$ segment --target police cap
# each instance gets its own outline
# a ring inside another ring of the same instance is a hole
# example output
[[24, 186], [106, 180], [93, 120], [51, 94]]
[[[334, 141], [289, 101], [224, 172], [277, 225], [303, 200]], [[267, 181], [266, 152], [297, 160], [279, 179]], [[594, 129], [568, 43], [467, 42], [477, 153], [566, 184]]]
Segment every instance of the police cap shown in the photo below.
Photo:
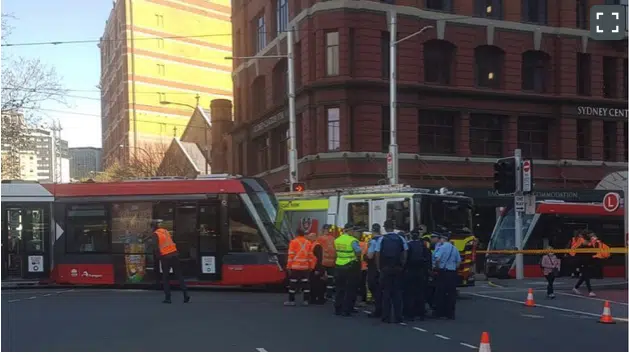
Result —
[[372, 232], [376, 233], [380, 233], [381, 232], [381, 228], [380, 224], [376, 223], [375, 222], [372, 226]]

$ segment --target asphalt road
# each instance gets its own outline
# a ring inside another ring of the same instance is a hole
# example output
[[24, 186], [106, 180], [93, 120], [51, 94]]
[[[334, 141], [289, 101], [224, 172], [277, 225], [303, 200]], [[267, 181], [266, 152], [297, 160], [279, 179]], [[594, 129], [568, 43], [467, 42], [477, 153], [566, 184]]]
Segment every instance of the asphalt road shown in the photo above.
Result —
[[[409, 324], [386, 324], [367, 318], [364, 312], [350, 318], [335, 317], [330, 305], [288, 308], [281, 306], [286, 296], [272, 293], [225, 291], [193, 291], [191, 304], [183, 304], [181, 294], [175, 292], [172, 305], [162, 304], [163, 295], [157, 291], [76, 289], [72, 290], [15, 290], [2, 292], [2, 351], [289, 351], [476, 351], [482, 331], [490, 332], [492, 351], [628, 351], [628, 322], [621, 320], [612, 325], [598, 324], [596, 315], [582, 314], [590, 305], [600, 301], [567, 296], [553, 301], [556, 307], [567, 307], [563, 310], [540, 307], [528, 308], [520, 304], [520, 290], [485, 287], [475, 287], [472, 294], [464, 292], [457, 305], [457, 321], [431, 320]], [[612, 305], [613, 316], [627, 319], [626, 300]], [[538, 296], [540, 305], [550, 303]]]

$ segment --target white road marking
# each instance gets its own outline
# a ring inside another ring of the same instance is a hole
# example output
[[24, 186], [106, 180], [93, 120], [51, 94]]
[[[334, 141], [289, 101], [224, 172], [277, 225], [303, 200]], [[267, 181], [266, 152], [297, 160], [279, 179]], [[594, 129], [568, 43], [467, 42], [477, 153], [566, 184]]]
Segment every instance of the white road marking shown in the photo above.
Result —
[[47, 297], [53, 295], [51, 294], [44, 294], [43, 297]]
[[450, 340], [450, 338], [440, 334], [434, 334], [435, 336], [436, 337], [447, 340]]
[[398, 324], [405, 326], [407, 325], [407, 323], [401, 322]]
[[417, 327], [413, 327], [413, 329], [423, 332], [427, 332], [427, 330]]
[[478, 349], [478, 347], [469, 344], [464, 342], [460, 342], [460, 344], [466, 347], [473, 349]]
[[545, 317], [540, 315], [526, 314], [521, 314], [521, 316], [526, 317], [537, 319], [541, 319]]
[[[556, 294], [564, 295], [573, 297], [586, 299], [599, 301], [603, 300], [601, 298], [578, 295], [570, 293], [564, 292], [556, 292]], [[608, 302], [614, 304], [618, 304], [622, 305], [629, 306], [629, 304], [621, 302], [608, 300]]]
[[56, 291], [57, 294], [60, 294], [66, 292], [64, 291]]
[[490, 281], [488, 281], [488, 285], [494, 287], [500, 288], [504, 288], [505, 287], [494, 283]]
[[263, 348], [257, 348], [255, 349], [259, 352], [266, 352], [268, 351]]
[[12, 300], [7, 301], [10, 303], [21, 301], [20, 300], [20, 299], [16, 299]]
[[363, 312], [366, 314], [371, 314], [371, 311], [364, 310]]
[[35, 299], [38, 297], [35, 296], [31, 296], [33, 297], [29, 297], [26, 299], [33, 300], [31, 299]]
[[[540, 304], [536, 304], [536, 308], [537, 307], [545, 308], [555, 310], [577, 314], [587, 315], [588, 316], [599, 317], [600, 315], [582, 311], [564, 308]], [[515, 303], [521, 304], [525, 304], [525, 302], [500, 297], [485, 295], [471, 292], [466, 294], [473, 295], [479, 297], [497, 300]], [[615, 320], [625, 322], [629, 322], [629, 319], [623, 318], [618, 318], [614, 317]]]

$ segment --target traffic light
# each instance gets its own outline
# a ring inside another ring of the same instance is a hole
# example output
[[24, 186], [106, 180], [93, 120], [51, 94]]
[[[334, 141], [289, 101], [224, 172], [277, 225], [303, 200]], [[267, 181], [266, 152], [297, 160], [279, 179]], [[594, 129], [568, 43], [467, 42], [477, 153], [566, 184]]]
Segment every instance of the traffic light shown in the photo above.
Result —
[[304, 183], [301, 183], [297, 182], [292, 184], [292, 191], [297, 192], [301, 192], [305, 191], [306, 188]]
[[497, 193], [502, 194], [507, 194], [514, 193], [516, 188], [516, 171], [515, 158], [512, 157], [508, 158], [502, 158], [498, 160], [494, 165], [494, 189]]

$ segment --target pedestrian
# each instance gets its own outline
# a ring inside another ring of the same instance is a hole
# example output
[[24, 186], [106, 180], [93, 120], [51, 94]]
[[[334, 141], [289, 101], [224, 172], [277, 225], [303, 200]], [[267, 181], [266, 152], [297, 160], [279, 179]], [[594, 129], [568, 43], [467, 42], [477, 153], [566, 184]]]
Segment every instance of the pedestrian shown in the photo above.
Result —
[[346, 224], [342, 235], [335, 239], [334, 243], [336, 254], [335, 270], [336, 272], [335, 278], [336, 292], [334, 307], [336, 315], [349, 317], [353, 311], [359, 277], [360, 264], [359, 259], [362, 252], [359, 245], [359, 241], [355, 237], [348, 233], [353, 233], [354, 226], [350, 224]]
[[287, 306], [296, 306], [295, 302], [296, 294], [301, 290], [303, 294], [303, 305], [308, 306], [310, 299], [310, 275], [315, 266], [315, 259], [312, 250], [312, 243], [304, 237], [304, 232], [301, 228], [296, 231], [297, 236], [289, 243], [287, 267], [289, 285], [288, 288], [289, 299], [283, 304]]
[[188, 303], [190, 299], [186, 284], [184, 280], [177, 248], [169, 231], [161, 226], [162, 220], [153, 220], [151, 223], [151, 227], [153, 231], [152, 235], [156, 243], [156, 250], [158, 251], [162, 272], [162, 280], [165, 297], [163, 303], [171, 304], [170, 273], [171, 267], [179, 282], [179, 286], [183, 293], [184, 299], [184, 303]]
[[[394, 232], [394, 221], [389, 219], [385, 221], [384, 228], [386, 233], [380, 238], [375, 247], [376, 257], [376, 264], [381, 275], [380, 281], [382, 296], [382, 321], [388, 323], [392, 322], [399, 323], [403, 321], [402, 306], [403, 269], [406, 262], [408, 246], [405, 238], [399, 234]], [[393, 307], [393, 317], [391, 317], [391, 310]]]
[[335, 286], [335, 269], [336, 254], [334, 246], [334, 242], [336, 235], [333, 231], [334, 227], [328, 224], [325, 224], [322, 229], [320, 237], [317, 239], [317, 243], [322, 246], [322, 252], [321, 263], [324, 268], [326, 280], [325, 289], [326, 287], [326, 292], [325, 296], [327, 300], [332, 300], [334, 296]]
[[438, 244], [432, 257], [433, 261], [433, 268], [436, 273], [436, 279], [435, 302], [436, 310], [434, 313], [435, 318], [445, 317], [449, 319], [455, 319], [456, 292], [457, 280], [458, 279], [457, 270], [461, 262], [461, 257], [459, 252], [455, 246], [448, 242], [449, 238], [449, 234], [441, 233], [440, 238], [440, 243]]
[[380, 318], [382, 315], [382, 301], [380, 285], [380, 275], [375, 260], [375, 247], [380, 238], [382, 238], [381, 227], [378, 223], [372, 224], [372, 236], [369, 242], [367, 254], [367, 262], [368, 266], [367, 273], [367, 282], [369, 290], [372, 296], [375, 308], [373, 312], [369, 313], [369, 318]]
[[540, 263], [542, 270], [543, 274], [547, 281], [547, 297], [553, 299], [555, 298], [554, 289], [553, 285], [555, 280], [559, 275], [561, 266], [561, 260], [557, 258], [553, 251], [553, 247], [549, 246], [547, 249], [548, 252], [542, 258]]
[[[578, 295], [582, 293], [578, 290], [584, 282], [590, 297], [594, 297], [597, 295], [592, 291], [591, 282], [591, 273], [592, 265], [594, 261], [592, 253], [582, 252], [580, 253], [574, 252], [580, 276], [578, 280], [573, 289], [573, 292]], [[592, 245], [584, 242], [578, 245], [575, 245], [576, 248], [571, 248], [577, 251], [582, 250], [592, 249]]]
[[314, 233], [309, 234], [309, 241], [314, 241], [313, 246], [313, 255], [315, 259], [315, 265], [310, 278], [310, 284], [311, 288], [310, 297], [311, 295], [310, 303], [320, 305], [325, 304], [326, 300], [325, 296], [326, 292], [326, 272], [322, 262], [324, 253], [321, 243]]
[[431, 256], [430, 250], [426, 246], [423, 240], [420, 240], [420, 230], [411, 231], [411, 240], [408, 244], [408, 257], [404, 272], [403, 314], [406, 320], [413, 321], [417, 316], [423, 322], [426, 313], [425, 304], [425, 298], [427, 278], [428, 271], [430, 270]]
[[360, 240], [359, 245], [361, 249], [361, 253], [360, 264], [361, 267], [360, 274], [359, 286], [357, 291], [360, 299], [360, 305], [365, 305], [367, 301], [367, 271], [368, 267], [367, 260], [368, 244], [366, 235], [363, 233], [358, 240]]

